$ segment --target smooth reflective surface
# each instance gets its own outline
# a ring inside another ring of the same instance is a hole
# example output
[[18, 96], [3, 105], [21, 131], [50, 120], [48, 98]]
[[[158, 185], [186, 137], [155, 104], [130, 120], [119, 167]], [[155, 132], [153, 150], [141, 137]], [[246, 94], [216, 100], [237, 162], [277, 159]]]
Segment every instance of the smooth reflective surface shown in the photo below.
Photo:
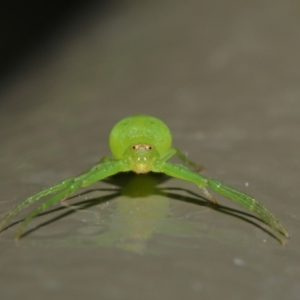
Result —
[[[247, 221], [251, 222], [250, 215], [240, 211], [221, 206], [216, 208], [210, 204], [209, 200], [189, 191], [178, 188], [159, 188], [158, 184], [168, 179], [166, 176], [152, 173], [140, 175], [132, 173], [125, 173], [112, 177], [109, 182], [115, 188], [107, 189], [100, 189], [95, 192], [105, 195], [72, 204], [64, 202], [66, 212], [56, 214], [56, 209], [61, 212], [62, 208], [55, 209], [43, 215], [56, 215], [47, 221], [28, 231], [23, 237], [22, 244], [43, 247], [70, 247], [74, 248], [85, 247], [114, 247], [141, 254], [164, 254], [160, 246], [164, 245], [193, 249], [199, 238], [208, 238], [217, 239], [225, 242], [245, 245], [249, 243], [248, 238], [238, 232], [214, 228], [213, 223], [211, 228], [206, 224], [201, 222], [201, 216], [213, 209]], [[72, 215], [72, 219], [78, 221], [69, 232], [62, 234], [58, 231], [51, 232], [52, 223], [58, 222], [69, 215]], [[50, 226], [48, 235], [37, 233], [45, 226]], [[29, 234], [33, 236], [28, 239], [24, 238]], [[84, 195], [94, 191], [88, 191]], [[83, 198], [79, 196], [74, 198]]]

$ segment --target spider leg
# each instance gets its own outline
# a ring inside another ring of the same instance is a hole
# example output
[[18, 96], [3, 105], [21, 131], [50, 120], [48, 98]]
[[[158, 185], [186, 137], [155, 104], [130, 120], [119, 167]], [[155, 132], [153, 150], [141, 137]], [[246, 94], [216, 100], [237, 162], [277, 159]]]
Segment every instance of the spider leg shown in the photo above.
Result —
[[217, 192], [227, 197], [240, 204], [250, 211], [255, 213], [268, 225], [272, 228], [276, 236], [282, 244], [285, 244], [285, 241], [283, 237], [290, 237], [287, 231], [278, 219], [259, 202], [250, 196], [247, 195], [230, 187], [223, 184], [217, 180], [209, 179], [208, 181], [208, 185]]
[[257, 215], [272, 229], [275, 235], [281, 244], [285, 244], [285, 237], [290, 237], [287, 231], [278, 219], [260, 203], [253, 198], [245, 194], [225, 185], [220, 182], [216, 180], [207, 178], [182, 166], [166, 162], [163, 162], [161, 166], [161, 171], [170, 176], [192, 182], [198, 185], [204, 192], [207, 196], [205, 187], [209, 186], [210, 187], [217, 192], [221, 194], [243, 206]]
[[106, 162], [116, 160], [113, 158], [108, 156], [104, 156], [104, 158], [103, 156], [99, 162], [99, 164]]
[[[68, 184], [65, 184], [64, 189], [49, 198], [42, 203], [31, 212], [20, 225], [15, 238], [17, 240], [20, 238], [24, 230], [27, 225], [33, 218], [46, 209], [55, 203], [63, 199], [65, 199], [81, 187], [85, 187], [95, 182], [103, 179], [107, 177], [123, 171], [128, 171], [124, 166], [125, 164], [120, 160], [111, 160], [99, 164], [93, 167], [85, 173], [82, 174], [77, 177], [68, 180]], [[5, 224], [7, 221], [5, 219]]]
[[11, 218], [21, 210], [39, 199], [48, 195], [59, 191], [60, 190], [64, 189], [74, 180], [73, 178], [69, 178], [56, 185], [53, 186], [45, 189], [31, 196], [21, 203], [14, 208], [8, 213], [0, 224], [0, 231], [1, 231]]
[[68, 196], [77, 190], [80, 186], [80, 182], [75, 183], [77, 184], [72, 184], [68, 187], [62, 191], [56, 194], [45, 201], [30, 213], [21, 224], [19, 227], [15, 236], [15, 241], [19, 240], [23, 232], [27, 225], [33, 218], [56, 202]]
[[192, 168], [196, 171], [199, 172], [205, 169], [205, 167], [194, 162], [189, 159], [188, 158], [185, 154], [182, 153], [179, 149], [175, 148], [173, 149], [176, 151], [175, 155], [176, 155], [188, 166]]
[[198, 185], [199, 189], [200, 187], [204, 193], [208, 198], [214, 205], [218, 205], [218, 203], [214, 198], [207, 190], [207, 189], [204, 187], [208, 185], [208, 179], [202, 175], [199, 174], [187, 168], [180, 165], [174, 164], [167, 162], [163, 162], [162, 172], [170, 176], [188, 181], [192, 182]]
[[205, 187], [201, 187], [202, 190], [206, 196], [212, 203], [212, 204], [217, 205], [218, 205], [218, 203], [216, 199], [211, 195]]
[[204, 166], [200, 165], [199, 165], [188, 159], [189, 158], [178, 149], [176, 148], [172, 148], [171, 150], [164, 154], [161, 158], [162, 161], [166, 161], [171, 158], [171, 157], [175, 155], [179, 157], [183, 163], [184, 163], [188, 166], [192, 168], [196, 171], [199, 172], [203, 170], [204, 170]]
[[208, 184], [208, 178], [205, 177], [185, 167], [180, 165], [167, 162], [163, 162], [161, 166], [161, 172], [162, 172], [170, 176], [195, 183], [200, 188], [204, 191], [205, 195], [207, 195], [213, 203], [216, 201], [211, 200], [213, 198], [212, 197], [205, 188]]

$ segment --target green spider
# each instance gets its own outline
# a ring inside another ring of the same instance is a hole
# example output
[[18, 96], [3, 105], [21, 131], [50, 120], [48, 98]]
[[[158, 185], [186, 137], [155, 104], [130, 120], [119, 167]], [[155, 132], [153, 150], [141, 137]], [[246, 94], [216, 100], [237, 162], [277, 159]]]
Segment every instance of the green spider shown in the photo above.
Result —
[[[163, 173], [169, 176], [181, 179], [195, 183], [204, 193], [213, 204], [217, 205], [216, 200], [208, 193], [206, 186], [242, 205], [247, 209], [255, 213], [270, 227], [281, 244], [285, 244], [285, 238], [289, 237], [288, 233], [279, 220], [261, 204], [253, 198], [243, 193], [223, 184], [217, 180], [211, 179], [199, 174], [199, 166], [188, 159], [182, 152], [177, 149], [172, 147], [172, 136], [168, 127], [160, 120], [154, 117], [145, 115], [136, 115], [126, 118], [118, 122], [113, 128], [110, 134], [109, 143], [113, 157], [105, 157], [97, 164], [84, 173], [76, 177], [67, 179], [51, 187], [45, 189], [31, 196], [11, 210], [0, 224], [0, 232], [11, 218], [25, 207], [41, 198], [50, 194], [54, 194], [42, 203], [36, 208], [22, 221], [14, 239], [19, 240], [24, 230], [29, 222], [40, 213], [55, 203], [64, 200], [80, 188], [89, 186], [93, 183], [118, 173], [132, 171], [139, 174], [150, 172]], [[176, 154], [187, 166], [192, 167], [195, 171], [181, 165], [168, 162], [169, 159]]]

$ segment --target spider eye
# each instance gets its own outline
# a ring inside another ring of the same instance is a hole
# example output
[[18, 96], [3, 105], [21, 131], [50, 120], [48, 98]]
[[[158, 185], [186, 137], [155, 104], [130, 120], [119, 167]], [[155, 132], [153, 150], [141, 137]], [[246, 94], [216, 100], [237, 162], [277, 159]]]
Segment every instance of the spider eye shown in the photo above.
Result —
[[130, 147], [134, 150], [151, 150], [154, 148], [150, 145], [146, 144], [135, 144]]

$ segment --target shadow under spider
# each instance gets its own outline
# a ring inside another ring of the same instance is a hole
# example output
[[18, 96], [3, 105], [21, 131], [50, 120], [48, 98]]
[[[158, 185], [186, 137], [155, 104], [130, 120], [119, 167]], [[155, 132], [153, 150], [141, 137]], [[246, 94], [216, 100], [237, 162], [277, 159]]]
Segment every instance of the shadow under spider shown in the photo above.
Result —
[[[127, 173], [121, 173], [102, 181], [118, 187], [116, 188], [91, 189], [70, 197], [62, 203], [68, 203], [68, 204], [60, 207], [49, 210], [38, 215], [37, 217], [48, 215], [69, 208], [68, 210], [32, 228], [23, 233], [22, 238], [40, 228], [74, 213], [78, 210], [84, 210], [100, 204], [114, 200], [121, 196], [126, 196], [132, 198], [140, 198], [157, 195], [165, 197], [172, 200], [176, 200], [201, 206], [210, 208], [221, 213], [232, 216], [251, 224], [273, 237], [277, 237], [270, 231], [257, 222], [264, 224], [264, 222], [254, 215], [240, 210], [231, 208], [220, 204], [216, 205], [199, 194], [183, 188], [171, 187], [158, 187], [158, 185], [170, 179], [171, 178], [163, 174], [155, 173], [151, 173], [138, 175], [131, 172]], [[78, 202], [70, 205], [68, 201], [96, 191], [106, 192], [112, 192], [110, 194]], [[4, 229], [6, 229], [23, 221], [21, 220], [11, 224]], [[175, 192], [176, 191], [185, 192], [186, 196]], [[165, 217], [169, 217], [168, 213]]]

